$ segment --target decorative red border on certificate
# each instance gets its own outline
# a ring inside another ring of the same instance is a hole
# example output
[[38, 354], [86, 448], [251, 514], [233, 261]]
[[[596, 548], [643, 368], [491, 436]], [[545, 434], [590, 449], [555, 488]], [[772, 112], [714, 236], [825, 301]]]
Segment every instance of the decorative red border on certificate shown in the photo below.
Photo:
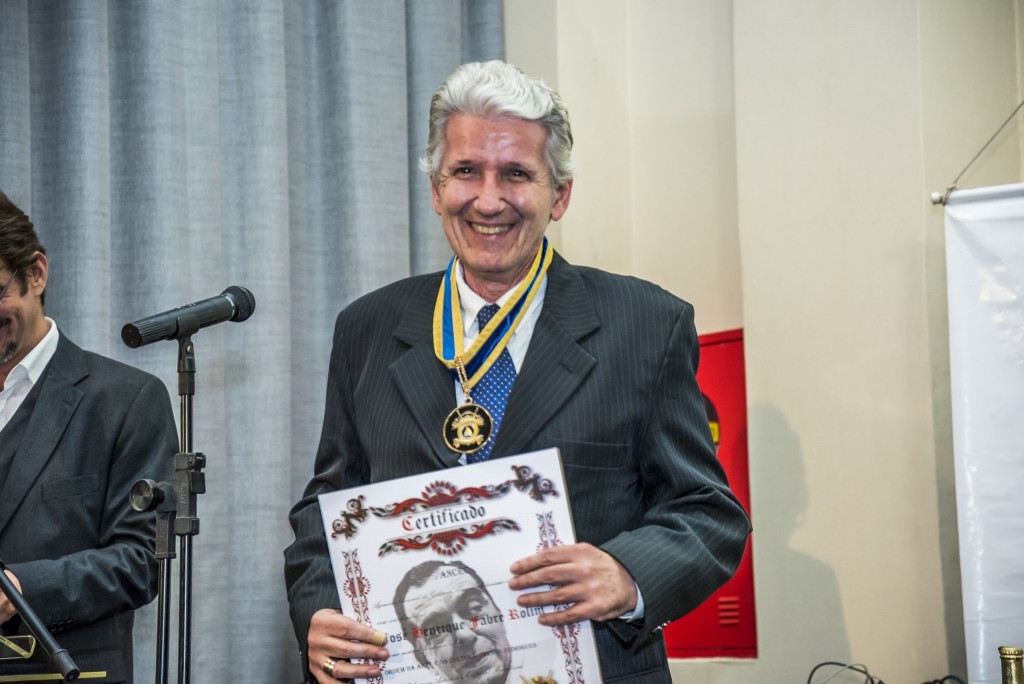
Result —
[[[414, 513], [421, 513], [450, 506], [496, 499], [518, 491], [541, 503], [548, 496], [559, 496], [552, 481], [532, 471], [531, 467], [511, 465], [515, 478], [499, 483], [458, 488], [448, 481], [438, 480], [426, 486], [419, 496], [381, 506], [364, 506], [364, 497], [360, 495], [347, 501], [345, 509], [332, 522], [332, 538], [342, 535], [349, 540], [357, 534], [359, 525], [370, 515], [380, 518], [393, 518]], [[395, 539], [383, 544], [379, 550], [379, 555], [406, 550], [420, 550], [428, 547], [443, 555], [455, 555], [465, 547], [469, 540], [481, 538], [518, 527], [512, 520], [498, 519], [457, 526], [434, 532]]]
[[[345, 594], [352, 602], [357, 621], [366, 624], [372, 624], [369, 615], [369, 594], [372, 586], [369, 580], [362, 571], [361, 563], [358, 557], [358, 550], [352, 550], [351, 552], [343, 551], [345, 581], [343, 585], [343, 590]], [[383, 684], [383, 675], [366, 679], [372, 684]], [[372, 661], [379, 665], [383, 668], [383, 661]]]
[[[579, 651], [580, 647], [578, 638], [580, 631], [578, 623], [574, 623], [566, 626], [553, 627], [552, 630], [558, 638], [564, 659], [565, 670], [570, 678], [567, 684], [584, 684], [583, 664]], [[563, 545], [550, 512], [541, 515], [537, 515], [539, 538], [538, 550], [550, 548]]]

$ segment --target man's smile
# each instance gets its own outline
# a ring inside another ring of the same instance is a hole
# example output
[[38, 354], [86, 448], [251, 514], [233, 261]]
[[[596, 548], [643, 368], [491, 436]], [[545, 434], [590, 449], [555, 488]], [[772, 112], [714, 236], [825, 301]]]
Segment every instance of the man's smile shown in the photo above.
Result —
[[511, 230], [513, 224], [484, 225], [486, 224], [475, 223], [467, 221], [467, 225], [474, 231], [486, 235], [495, 235], [502, 234]]

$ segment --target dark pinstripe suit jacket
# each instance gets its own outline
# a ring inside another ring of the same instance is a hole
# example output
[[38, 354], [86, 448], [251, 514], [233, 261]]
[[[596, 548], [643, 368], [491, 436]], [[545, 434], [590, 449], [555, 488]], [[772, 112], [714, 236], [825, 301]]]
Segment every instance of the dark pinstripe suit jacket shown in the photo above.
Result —
[[[605, 682], [670, 682], [660, 627], [697, 606], [732, 575], [742, 554], [750, 522], [730, 491], [716, 457], [695, 375], [699, 353], [691, 306], [648, 282], [570, 265], [557, 254], [549, 272], [544, 304], [491, 457], [496, 458], [557, 446], [563, 458], [578, 540], [596, 544], [619, 560], [636, 580], [647, 606], [642, 622], [594, 624]], [[452, 378], [434, 356], [431, 334], [433, 307], [442, 274], [437, 273], [396, 282], [351, 304], [337, 319], [329, 376], [324, 426], [312, 481], [290, 516], [297, 540], [286, 550], [286, 578], [294, 627], [303, 649], [311, 615], [320, 608], [339, 607], [316, 498], [321, 492], [456, 466], [458, 457], [443, 444], [441, 425], [456, 402]]]
[[[64, 649], [69, 651], [82, 671], [107, 670], [108, 678], [90, 681], [132, 682], [132, 633], [134, 609], [148, 603], [156, 593], [155, 514], [134, 512], [129, 505], [130, 486], [139, 478], [169, 479], [179, 442], [167, 389], [155, 376], [82, 349], [61, 334], [55, 354], [29, 397], [35, 396], [35, 407], [20, 433], [20, 443], [6, 480], [0, 484], [0, 556], [21, 581], [24, 596]], [[27, 671], [21, 662], [0, 662], [0, 674]], [[50, 662], [41, 648], [37, 648], [35, 660], [40, 667]], [[3, 626], [28, 633], [17, 617]]]

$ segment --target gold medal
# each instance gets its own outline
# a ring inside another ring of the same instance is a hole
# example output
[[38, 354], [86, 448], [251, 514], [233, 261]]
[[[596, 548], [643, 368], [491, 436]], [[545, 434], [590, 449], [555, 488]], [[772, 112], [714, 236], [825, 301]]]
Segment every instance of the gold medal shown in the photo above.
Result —
[[449, 413], [445, 421], [444, 430], [444, 439], [449, 448], [459, 453], [470, 454], [479, 450], [490, 440], [493, 428], [493, 419], [490, 413], [481, 405], [472, 403], [466, 403], [457, 407]]
[[449, 413], [445, 420], [443, 431], [445, 441], [449, 448], [459, 453], [470, 454], [479, 450], [490, 440], [493, 430], [494, 421], [489, 411], [483, 406], [473, 403], [464, 366], [461, 357], [456, 356], [455, 362], [458, 378], [466, 396], [466, 402]]

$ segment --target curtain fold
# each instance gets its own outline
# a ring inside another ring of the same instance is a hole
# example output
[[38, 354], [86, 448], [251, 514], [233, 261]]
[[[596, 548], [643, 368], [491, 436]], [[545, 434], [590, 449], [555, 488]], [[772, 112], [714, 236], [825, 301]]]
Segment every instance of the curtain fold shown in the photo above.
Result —
[[[429, 96], [458, 63], [503, 56], [501, 0], [384, 0], [372, 2], [304, 0], [78, 2], [71, 0], [0, 0], [0, 188], [31, 216], [51, 258], [46, 312], [76, 343], [157, 374], [178, 406], [177, 344], [163, 341], [132, 351], [119, 341], [124, 323], [242, 285], [252, 291], [258, 305], [247, 323], [212, 326], [193, 335], [196, 361], [193, 450], [207, 455], [206, 493], [199, 497], [200, 532], [193, 542], [193, 681], [298, 682], [298, 656], [288, 619], [282, 575], [282, 550], [292, 540], [286, 514], [309, 478], [320, 430], [335, 315], [360, 294], [407, 275], [444, 268], [450, 253], [430, 200], [429, 183], [416, 166], [425, 144]], [[136, 619], [136, 681], [154, 678], [156, 607], [149, 605]]]

